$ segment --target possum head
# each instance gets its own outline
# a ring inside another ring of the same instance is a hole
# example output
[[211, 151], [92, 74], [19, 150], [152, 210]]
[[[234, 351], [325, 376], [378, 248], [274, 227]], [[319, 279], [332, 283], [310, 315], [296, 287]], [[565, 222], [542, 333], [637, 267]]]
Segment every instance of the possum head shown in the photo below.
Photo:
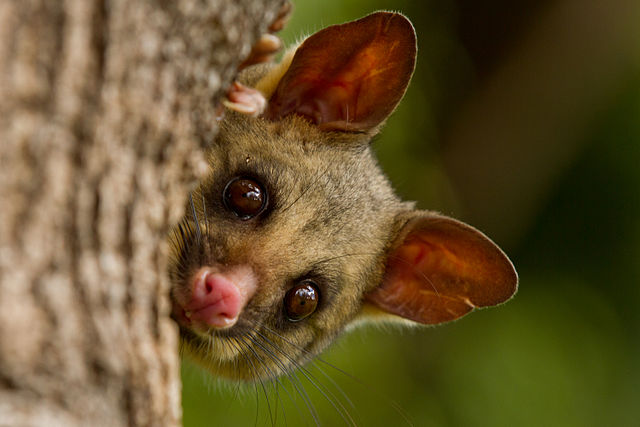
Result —
[[502, 303], [511, 297], [517, 288], [517, 274], [503, 252], [480, 232], [458, 221], [431, 212], [414, 210], [412, 204], [398, 199], [369, 149], [370, 140], [403, 96], [414, 68], [416, 49], [414, 29], [406, 18], [396, 13], [378, 12], [356, 21], [327, 28], [309, 37], [279, 65], [258, 66], [247, 70], [241, 77], [246, 84], [257, 87], [269, 100], [266, 112], [259, 118], [229, 112], [220, 125], [220, 132], [209, 151], [210, 175], [192, 195], [189, 213], [173, 236], [175, 259], [171, 269], [173, 316], [180, 326], [184, 351], [216, 375], [241, 380], [269, 378], [288, 373], [322, 351], [347, 326], [365, 318], [404, 319], [414, 323], [433, 324], [454, 320], [475, 308]]

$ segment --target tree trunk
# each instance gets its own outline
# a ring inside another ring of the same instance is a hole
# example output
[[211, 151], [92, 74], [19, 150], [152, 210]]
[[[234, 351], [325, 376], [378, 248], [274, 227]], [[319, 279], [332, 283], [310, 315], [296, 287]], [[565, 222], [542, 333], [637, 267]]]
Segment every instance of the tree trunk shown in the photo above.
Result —
[[177, 329], [169, 318], [166, 235], [169, 227], [181, 217], [190, 185], [207, 170], [202, 150], [216, 134], [215, 115], [218, 102], [253, 43], [275, 17], [282, 0], [4, 0], [0, 4], [0, 425], [175, 425], [180, 423], [180, 389]]

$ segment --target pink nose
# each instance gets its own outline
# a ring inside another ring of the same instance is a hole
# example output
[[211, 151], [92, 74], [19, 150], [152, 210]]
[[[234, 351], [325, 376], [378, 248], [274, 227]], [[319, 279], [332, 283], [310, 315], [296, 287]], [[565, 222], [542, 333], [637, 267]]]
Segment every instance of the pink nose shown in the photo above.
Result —
[[191, 299], [185, 308], [187, 315], [193, 323], [215, 328], [226, 328], [234, 325], [237, 321], [246, 300], [237, 284], [223, 274], [205, 271], [201, 274], [198, 274], [194, 280]]

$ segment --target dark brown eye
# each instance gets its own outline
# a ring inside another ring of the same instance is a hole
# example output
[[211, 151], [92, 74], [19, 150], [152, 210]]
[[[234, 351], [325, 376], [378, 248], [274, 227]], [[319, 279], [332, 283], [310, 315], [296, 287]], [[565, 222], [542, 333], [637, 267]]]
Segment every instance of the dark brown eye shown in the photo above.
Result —
[[224, 190], [223, 197], [226, 207], [236, 214], [241, 219], [246, 220], [254, 217], [262, 212], [266, 205], [267, 195], [263, 188], [255, 179], [239, 177], [232, 180], [227, 184]]
[[307, 317], [313, 313], [317, 306], [319, 298], [319, 292], [315, 284], [311, 281], [306, 280], [301, 283], [287, 292], [284, 299], [284, 306], [288, 319], [293, 322], [301, 320]]

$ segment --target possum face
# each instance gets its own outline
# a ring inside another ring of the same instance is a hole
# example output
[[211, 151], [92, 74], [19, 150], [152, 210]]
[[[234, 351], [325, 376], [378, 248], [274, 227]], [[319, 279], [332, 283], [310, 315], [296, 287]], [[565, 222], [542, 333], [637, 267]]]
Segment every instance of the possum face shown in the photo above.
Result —
[[175, 258], [171, 266], [173, 317], [179, 323], [184, 351], [215, 374], [242, 381], [269, 378], [287, 373], [319, 353], [350, 323], [371, 314], [426, 324], [442, 323], [462, 316], [474, 308], [505, 302], [516, 291], [517, 275], [506, 255], [482, 233], [460, 222], [429, 212], [418, 211], [396, 197], [369, 149], [370, 140], [401, 99], [413, 71], [416, 50], [415, 35], [409, 21], [399, 14], [380, 12], [350, 23], [326, 28], [305, 40], [279, 67], [249, 69], [244, 82], [255, 86], [270, 100], [263, 117], [250, 117], [230, 112], [220, 124], [220, 133], [209, 151], [210, 176], [192, 193], [187, 215], [171, 237]]
[[380, 280], [383, 270], [383, 257], [396, 214], [406, 206], [398, 201], [361, 138], [349, 141], [334, 135], [329, 138], [299, 117], [291, 116], [285, 120], [276, 122], [236, 116], [222, 124], [220, 134], [210, 153], [211, 175], [193, 194], [194, 209], [176, 233], [177, 258], [172, 271], [174, 315], [181, 327], [186, 350], [218, 374], [235, 378], [271, 377], [282, 373], [307, 360], [324, 348], [359, 311], [363, 293]]

